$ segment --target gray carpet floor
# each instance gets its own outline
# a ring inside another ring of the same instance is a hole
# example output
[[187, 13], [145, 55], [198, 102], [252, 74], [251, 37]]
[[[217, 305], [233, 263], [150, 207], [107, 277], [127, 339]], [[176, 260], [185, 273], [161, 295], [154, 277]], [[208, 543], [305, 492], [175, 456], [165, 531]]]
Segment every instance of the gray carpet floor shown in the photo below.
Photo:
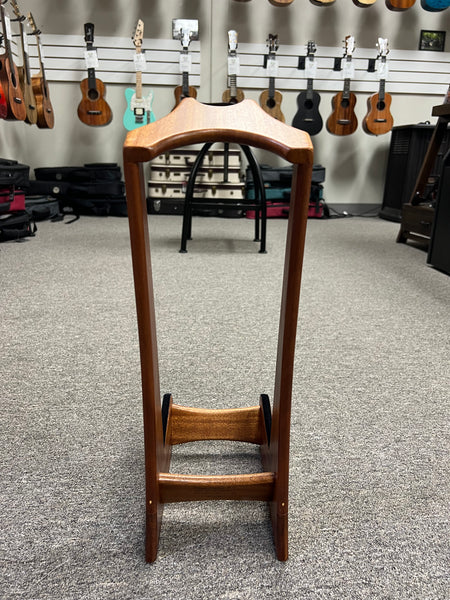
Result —
[[[84, 218], [73, 224], [41, 222], [35, 239], [0, 245], [1, 432], [0, 541], [0, 598], [7, 600], [147, 600], [171, 599], [440, 600], [449, 599], [449, 436], [450, 278], [426, 265], [426, 254], [415, 246], [395, 244], [398, 225], [377, 219], [359, 218], [309, 222], [297, 348], [292, 419], [289, 560], [282, 564], [275, 559], [267, 509], [263, 503], [212, 502], [168, 505], [165, 510], [158, 560], [150, 565], [144, 562], [144, 495], [142, 417], [137, 333], [127, 219]], [[162, 392], [171, 392], [177, 403], [208, 408], [255, 405], [261, 393], [272, 393], [286, 221], [269, 222], [267, 255], [258, 254], [250, 221], [195, 218], [188, 255], [178, 254], [181, 223], [179, 217], [151, 217], [151, 226]], [[175, 448], [172, 471], [229, 473], [260, 469], [257, 449], [250, 445], [206, 441]]]

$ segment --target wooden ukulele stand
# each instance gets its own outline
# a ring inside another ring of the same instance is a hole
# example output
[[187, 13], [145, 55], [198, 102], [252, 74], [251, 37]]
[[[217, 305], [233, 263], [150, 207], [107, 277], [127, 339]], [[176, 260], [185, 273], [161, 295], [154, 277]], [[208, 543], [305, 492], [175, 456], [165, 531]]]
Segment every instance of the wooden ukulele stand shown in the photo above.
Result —
[[[290, 420], [293, 370], [300, 286], [313, 160], [313, 148], [308, 134], [278, 121], [267, 114], [251, 99], [229, 106], [204, 105], [192, 98], [186, 98], [166, 117], [128, 133], [124, 147], [124, 171], [126, 186], [140, 348], [143, 403], [146, 487], [146, 560], [151, 563], [156, 559], [163, 508], [165, 503], [198, 500], [236, 500], [267, 501], [270, 506], [276, 554], [280, 561], [288, 558], [288, 495]], [[273, 152], [294, 164], [291, 200], [287, 235], [273, 406], [272, 412], [268, 396], [262, 395], [258, 406], [236, 409], [206, 410], [184, 407], [174, 404], [170, 395], [165, 395], [161, 407], [154, 303], [143, 163], [179, 146], [209, 142], [229, 142], [257, 147]], [[169, 472], [172, 445], [198, 440], [221, 439], [247, 442], [260, 445], [264, 472], [258, 473], [214, 476], [173, 474]]]

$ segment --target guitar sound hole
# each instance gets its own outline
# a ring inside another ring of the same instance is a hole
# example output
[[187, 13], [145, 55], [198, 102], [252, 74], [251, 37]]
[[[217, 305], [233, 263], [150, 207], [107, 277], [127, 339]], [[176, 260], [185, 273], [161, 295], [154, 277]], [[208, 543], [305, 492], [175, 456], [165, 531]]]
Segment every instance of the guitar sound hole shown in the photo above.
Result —
[[344, 108], [344, 109], [349, 107], [349, 103], [350, 104], [348, 99], [342, 99], [341, 103], [341, 107]]
[[377, 109], [381, 111], [385, 109], [385, 102], [383, 101], [379, 101], [377, 104]]
[[309, 100], [309, 99], [305, 101], [304, 106], [307, 110], [311, 110], [313, 108], [313, 104], [312, 100]]
[[97, 90], [95, 89], [90, 89], [88, 92], [88, 98], [93, 101], [97, 100], [99, 98], [99, 94]]
[[273, 108], [275, 107], [276, 103], [274, 99], [269, 97], [266, 103], [267, 107], [272, 109]]

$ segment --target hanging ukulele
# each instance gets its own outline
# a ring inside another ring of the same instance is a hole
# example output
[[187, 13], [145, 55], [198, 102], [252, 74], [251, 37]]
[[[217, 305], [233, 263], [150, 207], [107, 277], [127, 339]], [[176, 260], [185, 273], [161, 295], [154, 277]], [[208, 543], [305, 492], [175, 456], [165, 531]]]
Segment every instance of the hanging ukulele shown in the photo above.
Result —
[[223, 92], [222, 98], [222, 102], [227, 103], [234, 104], [243, 100], [244, 98], [244, 93], [241, 89], [237, 88], [237, 77], [239, 69], [239, 58], [237, 54], [237, 32], [231, 29], [228, 33], [229, 42], [228, 45], [228, 81], [229, 85], [228, 89]]
[[393, 118], [390, 112], [391, 95], [385, 92], [385, 82], [387, 75], [387, 65], [386, 56], [388, 52], [388, 39], [378, 38], [379, 56], [380, 60], [378, 63], [378, 72], [380, 80], [378, 93], [371, 96], [367, 101], [368, 107], [368, 112], [364, 118], [362, 126], [364, 131], [369, 134], [378, 135], [388, 133], [393, 128]]
[[354, 71], [352, 61], [352, 56], [354, 49], [354, 36], [346, 36], [345, 40], [344, 63], [343, 73], [344, 81], [343, 91], [338, 93], [333, 97], [332, 102], [333, 113], [329, 116], [326, 125], [327, 129], [330, 133], [341, 136], [350, 135], [356, 130], [358, 123], [354, 109], [356, 102], [356, 97], [354, 93], [350, 91], [350, 83]]
[[35, 35], [40, 69], [39, 73], [31, 77], [33, 92], [35, 97], [37, 114], [37, 124], [38, 128], [47, 129], [52, 129], [54, 126], [54, 113], [49, 94], [49, 90], [45, 74], [43, 59], [43, 52], [40, 37], [40, 32], [37, 28], [31, 12], [30, 12], [27, 17], [33, 33]]
[[30, 124], [36, 124], [37, 120], [37, 110], [35, 97], [32, 86], [29, 61], [28, 46], [27, 36], [26, 36], [23, 22], [26, 17], [21, 14], [16, 0], [11, 0], [11, 4], [19, 24], [22, 50], [22, 66], [18, 67], [19, 79], [24, 99], [26, 111], [26, 116], [25, 121]]
[[0, 80], [4, 98], [6, 102], [6, 113], [3, 118], [10, 120], [18, 120], [23, 121], [26, 117], [26, 109], [22, 91], [20, 87], [18, 71], [13, 59], [10, 40], [11, 36], [11, 31], [10, 18], [6, 15], [4, 5], [8, 0], [2, 0], [0, 5], [3, 36], [3, 41], [5, 48], [5, 53], [0, 56]]
[[189, 47], [192, 37], [192, 33], [189, 28], [183, 28], [180, 37], [182, 45], [182, 51], [180, 54], [180, 70], [182, 74], [182, 85], [176, 87], [174, 91], [176, 106], [180, 103], [181, 100], [187, 97], [197, 98], [197, 92], [195, 88], [189, 85], [189, 74], [191, 70], [191, 56], [189, 53]]
[[88, 77], [81, 81], [80, 86], [83, 96], [80, 102], [77, 110], [79, 119], [87, 125], [94, 126], [103, 126], [109, 124], [112, 119], [112, 113], [111, 109], [103, 97], [105, 93], [105, 88], [104, 84], [101, 80], [96, 78], [95, 69], [98, 65], [97, 52], [93, 45], [94, 37], [94, 24], [90, 23], [84, 23], [85, 36], [85, 40], [87, 48], [85, 54]]
[[444, 10], [450, 6], [450, 0], [421, 0], [421, 7], [425, 10], [431, 12], [439, 12]]
[[390, 10], [399, 12], [407, 10], [412, 7], [415, 3], [416, 0], [385, 0], [386, 7]]
[[307, 54], [305, 64], [305, 71], [307, 78], [307, 90], [301, 92], [297, 97], [298, 110], [292, 121], [292, 126], [305, 131], [311, 135], [314, 135], [320, 132], [323, 126], [323, 121], [318, 109], [320, 101], [320, 95], [313, 90], [313, 80], [315, 76], [316, 64], [314, 57], [316, 50], [316, 46], [313, 41], [309, 41], [307, 45]]
[[278, 62], [276, 58], [276, 52], [278, 48], [278, 35], [269, 34], [267, 42], [269, 50], [265, 66], [269, 76], [269, 89], [262, 92], [259, 99], [259, 103], [263, 110], [273, 117], [285, 123], [285, 118], [280, 107], [282, 99], [282, 95], [279, 91], [275, 90], [275, 81], [278, 69]]
[[136, 71], [136, 89], [128, 88], [125, 91], [125, 96], [127, 103], [127, 108], [124, 114], [123, 123], [126, 129], [130, 131], [154, 121], [155, 117], [152, 111], [153, 92], [149, 92], [147, 96], [143, 98], [142, 91], [142, 71], [145, 67], [145, 55], [142, 51], [142, 44], [144, 28], [144, 24], [142, 20], [138, 20], [135, 32], [132, 39], [136, 49], [134, 60]]

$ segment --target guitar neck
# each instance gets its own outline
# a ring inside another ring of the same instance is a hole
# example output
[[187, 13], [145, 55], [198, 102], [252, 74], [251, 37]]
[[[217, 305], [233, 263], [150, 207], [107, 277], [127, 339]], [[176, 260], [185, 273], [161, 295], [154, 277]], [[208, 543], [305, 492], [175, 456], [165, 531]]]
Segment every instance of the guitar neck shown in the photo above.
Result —
[[380, 79], [379, 88], [379, 93], [378, 91], [380, 101], [384, 101], [385, 97], [385, 79]]
[[87, 73], [88, 71], [88, 83], [89, 89], [94, 90], [96, 89], [96, 75], [95, 68], [88, 68]]
[[23, 64], [26, 84], [30, 86], [31, 80], [31, 75], [29, 63], [29, 58], [27, 50], [27, 43], [24, 28], [22, 22], [23, 21], [19, 21], [20, 35], [21, 36], [22, 50]]
[[350, 87], [351, 80], [350, 78], [346, 78], [344, 81], [343, 93], [342, 96], [344, 100], [348, 100], [350, 97], [350, 92], [351, 94]]
[[307, 83], [307, 91], [306, 96], [308, 100], [312, 100], [313, 98], [313, 80], [312, 78], [308, 78]]
[[136, 98], [141, 100], [142, 96], [142, 72], [140, 71], [136, 71]]
[[269, 77], [269, 98], [273, 99], [275, 95], [275, 77]]
[[229, 76], [229, 80], [230, 94], [231, 98], [235, 98], [237, 95], [237, 78], [236, 74]]
[[189, 95], [189, 74], [187, 71], [183, 71], [182, 76], [182, 93], [183, 97], [188, 97]]
[[13, 58], [11, 49], [11, 45], [8, 33], [8, 28], [7, 26], [5, 12], [3, 4], [1, 6], [1, 15], [3, 35], [3, 41], [5, 49], [10, 65], [13, 65]]

